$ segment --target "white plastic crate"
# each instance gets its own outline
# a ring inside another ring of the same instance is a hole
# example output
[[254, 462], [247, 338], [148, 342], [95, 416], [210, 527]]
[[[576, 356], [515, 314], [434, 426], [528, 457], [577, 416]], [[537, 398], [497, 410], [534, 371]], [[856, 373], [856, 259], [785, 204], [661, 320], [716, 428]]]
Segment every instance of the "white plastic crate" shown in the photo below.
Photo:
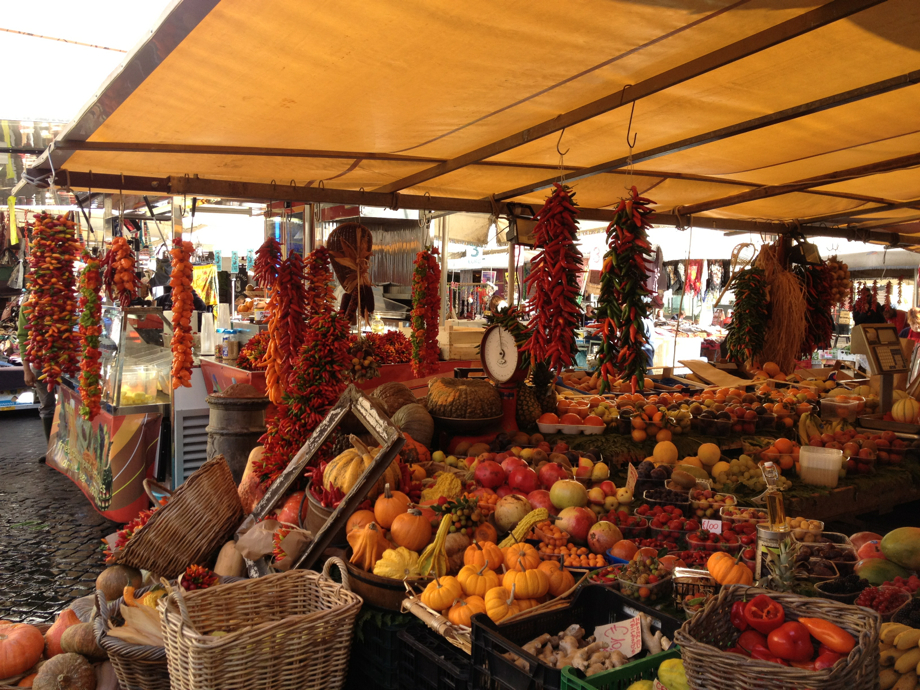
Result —
[[843, 454], [841, 450], [807, 446], [803, 446], [800, 451], [800, 470], [799, 475], [803, 482], [807, 484], [825, 486], [832, 488], [836, 487], [839, 479], [839, 472], [843, 462]]

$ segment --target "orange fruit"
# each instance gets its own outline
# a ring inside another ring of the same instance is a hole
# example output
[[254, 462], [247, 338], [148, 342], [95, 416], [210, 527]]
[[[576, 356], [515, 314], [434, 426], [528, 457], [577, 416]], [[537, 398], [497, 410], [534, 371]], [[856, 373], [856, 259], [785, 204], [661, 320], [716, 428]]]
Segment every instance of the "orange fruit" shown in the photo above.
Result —
[[590, 409], [586, 406], [584, 407], [573, 408], [572, 412], [577, 415], [583, 420], [590, 414]]
[[634, 442], [640, 443], [646, 440], [647, 436], [646, 431], [639, 429], [633, 429], [631, 435]]
[[656, 435], [656, 442], [671, 441], [672, 439], [672, 432], [666, 429], [661, 429]]
[[658, 413], [658, 408], [653, 405], [646, 405], [643, 409], [644, 414], [651, 419]]
[[627, 540], [619, 540], [610, 550], [610, 554], [617, 558], [628, 561], [632, 560], [633, 556], [638, 552], [638, 548], [634, 542]]
[[560, 419], [560, 423], [564, 425], [581, 425], [582, 419], [579, 415], [569, 412], [562, 415]]
[[785, 454], [780, 456], [779, 464], [782, 470], [788, 470], [792, 468], [794, 464], [793, 457], [790, 455]]
[[794, 448], [793, 444], [789, 439], [783, 438], [778, 438], [774, 443], [774, 447], [776, 451], [781, 454], [791, 454]]
[[585, 425], [590, 426], [605, 426], [603, 419], [598, 416], [594, 415], [589, 415], [583, 420]]
[[644, 547], [639, 549], [634, 555], [632, 559], [633, 561], [639, 557], [648, 558], [653, 558], [657, 556], [658, 550], [653, 548], [648, 547]]
[[781, 372], [780, 367], [776, 363], [772, 362], [766, 362], [762, 367], [764, 372], [768, 374], [772, 378], [776, 378]]
[[541, 415], [538, 420], [539, 423], [550, 424], [559, 424], [559, 418], [555, 413], [548, 412]]
[[782, 372], [780, 372], [776, 374], [772, 377], [777, 381], [786, 381], [786, 375]]
[[589, 399], [589, 403], [591, 407], [595, 407], [605, 402], [604, 398], [598, 396], [594, 396]]

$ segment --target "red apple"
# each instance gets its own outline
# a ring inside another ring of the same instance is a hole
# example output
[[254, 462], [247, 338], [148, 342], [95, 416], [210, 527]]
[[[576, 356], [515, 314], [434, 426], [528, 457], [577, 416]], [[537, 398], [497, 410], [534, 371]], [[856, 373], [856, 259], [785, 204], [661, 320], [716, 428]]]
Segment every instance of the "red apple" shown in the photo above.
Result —
[[612, 523], [607, 521], [600, 521], [593, 525], [589, 530], [587, 537], [588, 548], [594, 553], [599, 554], [603, 554], [615, 544], [622, 539], [622, 534], [618, 527]]
[[594, 512], [587, 508], [573, 506], [563, 509], [559, 514], [558, 519], [555, 524], [561, 529], [569, 534], [574, 542], [585, 545], [590, 528], [595, 524], [597, 518]]
[[510, 456], [501, 462], [502, 468], [507, 476], [510, 476], [511, 472], [517, 467], [526, 467], [528, 463], [516, 456]]
[[558, 510], [552, 504], [548, 490], [543, 489], [539, 489], [529, 493], [527, 496], [528, 501], [529, 501], [534, 509], [542, 508], [546, 508], [551, 515], [558, 515]]
[[492, 489], [499, 487], [505, 482], [506, 476], [505, 472], [500, 464], [491, 460], [486, 460], [479, 463], [474, 473], [474, 478], [481, 486]]
[[508, 483], [511, 488], [522, 492], [526, 494], [539, 488], [539, 482], [537, 474], [533, 469], [527, 466], [515, 468], [508, 477]]
[[548, 462], [541, 467], [539, 471], [538, 476], [540, 483], [544, 489], [549, 490], [556, 481], [568, 479], [568, 473], [564, 467], [554, 462]]
[[609, 480], [604, 480], [606, 481], [601, 482], [599, 486], [604, 492], [605, 496], [615, 496], [616, 494], [617, 488], [613, 482]]

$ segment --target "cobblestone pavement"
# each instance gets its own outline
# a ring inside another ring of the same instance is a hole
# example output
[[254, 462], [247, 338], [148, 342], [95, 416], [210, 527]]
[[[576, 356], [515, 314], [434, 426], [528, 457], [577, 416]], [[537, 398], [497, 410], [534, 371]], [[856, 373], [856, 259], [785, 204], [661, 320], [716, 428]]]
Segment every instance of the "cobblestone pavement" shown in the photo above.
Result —
[[116, 525], [97, 513], [83, 494], [67, 477], [36, 460], [44, 453], [45, 443], [42, 425], [35, 411], [0, 412], [0, 539], [4, 557], [0, 563], [0, 619], [28, 622], [48, 622], [74, 599], [92, 593], [95, 579], [104, 566], [99, 549], [101, 539], [115, 530]]

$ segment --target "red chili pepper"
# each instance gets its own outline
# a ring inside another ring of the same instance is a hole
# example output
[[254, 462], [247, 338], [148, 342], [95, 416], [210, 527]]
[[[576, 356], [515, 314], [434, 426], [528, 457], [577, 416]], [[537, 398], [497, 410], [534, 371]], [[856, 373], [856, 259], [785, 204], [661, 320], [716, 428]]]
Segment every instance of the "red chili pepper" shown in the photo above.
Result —
[[730, 614], [730, 619], [733, 626], [740, 631], [744, 631], [748, 629], [749, 625], [744, 614], [745, 602], [740, 600], [733, 603]]

